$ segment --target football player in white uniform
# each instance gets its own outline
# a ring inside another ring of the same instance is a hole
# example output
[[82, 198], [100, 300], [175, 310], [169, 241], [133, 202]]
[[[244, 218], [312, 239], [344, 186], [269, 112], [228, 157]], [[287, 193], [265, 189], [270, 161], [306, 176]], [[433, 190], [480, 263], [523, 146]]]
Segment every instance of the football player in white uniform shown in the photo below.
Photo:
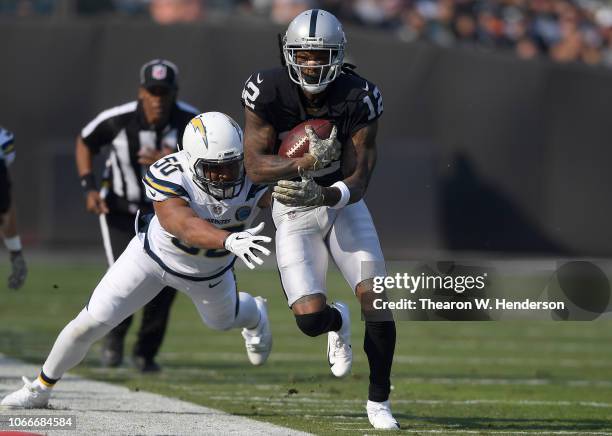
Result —
[[25, 281], [27, 274], [27, 268], [25, 260], [23, 256], [21, 241], [17, 229], [16, 208], [13, 200], [10, 179], [8, 172], [8, 168], [13, 162], [15, 158], [14, 135], [10, 132], [0, 127], [0, 233], [3, 237], [5, 245], [10, 253], [11, 269], [11, 273], [8, 278], [8, 288], [17, 290], [22, 287]]
[[255, 365], [264, 364], [271, 350], [272, 342], [265, 299], [237, 291], [233, 270], [234, 261], [239, 257], [250, 269], [263, 262], [259, 254], [269, 255], [270, 251], [261, 244], [271, 242], [270, 238], [258, 235], [264, 224], [249, 228], [260, 207], [267, 207], [270, 201], [265, 188], [254, 184], [244, 176], [242, 130], [234, 120], [222, 113], [208, 112], [193, 118], [184, 130], [183, 150], [164, 157], [151, 166], [143, 180], [148, 195], [154, 202], [155, 214], [137, 218], [137, 234], [120, 257], [111, 267], [95, 289], [86, 307], [60, 333], [37, 379], [31, 382], [24, 377], [25, 387], [4, 397], [0, 405], [12, 407], [38, 408], [47, 406], [52, 388], [62, 375], [81, 361], [92, 344], [120, 322], [146, 304], [166, 285], [184, 291], [192, 300], [206, 325], [217, 330], [241, 328], [250, 362]]

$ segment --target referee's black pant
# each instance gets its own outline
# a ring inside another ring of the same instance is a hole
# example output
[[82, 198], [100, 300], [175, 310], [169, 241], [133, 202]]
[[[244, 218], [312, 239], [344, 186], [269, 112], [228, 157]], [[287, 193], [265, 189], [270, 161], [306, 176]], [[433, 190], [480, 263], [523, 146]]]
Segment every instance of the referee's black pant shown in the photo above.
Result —
[[[143, 316], [137, 340], [134, 347], [133, 354], [137, 356], [141, 356], [148, 360], [154, 358], [162, 344], [168, 322], [170, 309], [176, 295], [176, 289], [166, 286], [160, 293], [143, 308]], [[106, 217], [112, 249], [113, 259], [117, 259], [125, 249], [135, 234], [134, 225], [135, 215], [124, 213], [116, 213], [110, 212]], [[106, 340], [123, 342], [126, 334], [132, 322], [132, 315], [108, 333]]]

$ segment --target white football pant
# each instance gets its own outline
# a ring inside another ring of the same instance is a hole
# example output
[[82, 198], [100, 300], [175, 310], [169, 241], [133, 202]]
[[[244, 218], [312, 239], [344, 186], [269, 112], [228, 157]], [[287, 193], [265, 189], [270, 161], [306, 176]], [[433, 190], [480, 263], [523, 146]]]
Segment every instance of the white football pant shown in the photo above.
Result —
[[63, 374], [81, 361], [93, 343], [101, 338], [122, 321], [152, 300], [164, 287], [169, 286], [184, 292], [191, 298], [205, 324], [214, 330], [226, 330], [232, 328], [254, 328], [260, 320], [259, 311], [253, 298], [247, 293], [237, 292], [234, 274], [232, 268], [216, 279], [205, 281], [192, 281], [174, 276], [165, 271], [145, 253], [141, 242], [135, 236], [123, 253], [109, 269], [95, 289], [87, 305], [80, 314], [65, 327], [58, 337], [43, 367], [44, 374], [53, 379], [59, 379]]
[[326, 274], [330, 255], [354, 292], [359, 282], [378, 276], [385, 276], [384, 260], [377, 233], [370, 214], [364, 201], [361, 200], [338, 210], [327, 207], [304, 209], [285, 206], [275, 200], [273, 204], [273, 217], [276, 228], [276, 255], [283, 288], [290, 306], [301, 297], [318, 293], [326, 295]]

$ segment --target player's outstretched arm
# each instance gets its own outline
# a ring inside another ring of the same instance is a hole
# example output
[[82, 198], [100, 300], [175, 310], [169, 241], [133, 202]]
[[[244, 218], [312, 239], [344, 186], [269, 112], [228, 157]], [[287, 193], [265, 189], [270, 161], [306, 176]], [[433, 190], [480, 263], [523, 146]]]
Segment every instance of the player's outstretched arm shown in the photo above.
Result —
[[245, 107], [245, 135], [244, 139], [245, 163], [245, 167], [247, 174], [252, 181], [256, 183], [274, 183], [280, 180], [286, 180], [294, 178], [298, 176], [298, 168], [309, 169], [313, 163], [312, 157], [306, 156], [302, 158], [292, 159], [283, 157], [273, 154], [273, 151], [277, 133], [272, 125], [268, 123], [252, 111]]
[[224, 248], [224, 242], [231, 232], [219, 229], [213, 225], [197, 216], [185, 200], [178, 198], [171, 198], [166, 200], [154, 202], [154, 206], [155, 212], [163, 228], [186, 244], [190, 246], [206, 249], [220, 249]]
[[240, 232], [231, 233], [217, 228], [213, 225], [198, 217], [185, 200], [177, 198], [172, 198], [163, 201], [154, 203], [155, 212], [163, 228], [186, 244], [190, 246], [206, 249], [213, 249], [224, 248], [237, 256], [251, 269], [255, 268], [255, 264], [260, 265], [264, 262], [258, 254], [270, 255], [270, 251], [260, 244], [271, 242], [271, 238], [258, 235], [264, 227], [263, 222], [256, 227]]

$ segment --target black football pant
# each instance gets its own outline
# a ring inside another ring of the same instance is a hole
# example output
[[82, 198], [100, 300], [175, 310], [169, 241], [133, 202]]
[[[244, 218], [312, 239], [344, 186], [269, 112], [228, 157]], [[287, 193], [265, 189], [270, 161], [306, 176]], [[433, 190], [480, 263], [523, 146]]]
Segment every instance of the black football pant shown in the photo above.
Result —
[[[143, 308], [143, 317], [133, 354], [148, 359], [154, 358], [162, 344], [168, 322], [170, 309], [176, 295], [176, 290], [170, 287], [165, 287], [160, 293]], [[109, 231], [113, 257], [115, 261], [125, 249], [135, 234], [134, 225], [135, 215], [116, 213], [108, 213], [106, 217]], [[122, 343], [132, 322], [132, 316], [130, 316], [113, 329], [107, 336], [107, 340], [118, 341]]]
[[8, 212], [11, 204], [11, 186], [9, 177], [7, 169], [4, 160], [0, 159], [0, 216]]

